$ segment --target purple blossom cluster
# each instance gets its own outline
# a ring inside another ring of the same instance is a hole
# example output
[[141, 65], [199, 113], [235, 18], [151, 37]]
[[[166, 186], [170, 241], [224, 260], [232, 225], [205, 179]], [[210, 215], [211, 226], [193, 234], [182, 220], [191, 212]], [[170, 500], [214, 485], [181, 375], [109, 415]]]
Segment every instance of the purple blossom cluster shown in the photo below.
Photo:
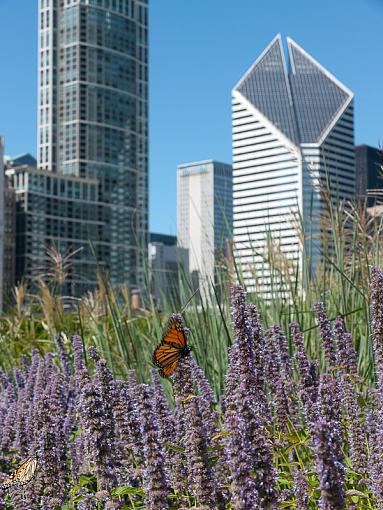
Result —
[[[357, 489], [366, 487], [374, 508], [383, 509], [383, 272], [373, 269], [371, 289], [372, 338], [376, 364], [376, 384], [362, 400], [363, 385], [358, 374], [358, 359], [353, 340], [340, 316], [331, 323], [321, 302], [314, 305], [324, 355], [322, 360], [310, 360], [305, 337], [298, 323], [290, 324], [291, 338], [276, 324], [264, 331], [257, 308], [247, 301], [246, 291], [238, 284], [231, 287], [231, 314], [234, 340], [229, 351], [224, 396], [219, 403], [203, 371], [192, 356], [182, 358], [172, 378], [172, 399], [155, 369], [151, 371], [151, 384], [139, 384], [135, 370], [129, 370], [126, 380], [116, 379], [111, 368], [93, 346], [89, 348], [86, 363], [83, 340], [76, 335], [69, 346], [65, 335], [56, 336], [56, 354], [48, 353], [43, 356], [34, 351], [11, 373], [0, 372], [0, 481], [5, 479], [11, 459], [17, 464], [32, 453], [38, 457], [38, 468], [32, 482], [23, 488], [12, 486], [7, 500], [0, 491], [0, 509], [49, 509], [144, 508], [155, 510], [191, 508], [203, 510], [270, 510], [280, 508], [339, 510], [352, 507], [347, 497], [349, 471], [359, 478]], [[186, 339], [190, 332], [184, 327]], [[285, 465], [291, 466], [287, 475]]]

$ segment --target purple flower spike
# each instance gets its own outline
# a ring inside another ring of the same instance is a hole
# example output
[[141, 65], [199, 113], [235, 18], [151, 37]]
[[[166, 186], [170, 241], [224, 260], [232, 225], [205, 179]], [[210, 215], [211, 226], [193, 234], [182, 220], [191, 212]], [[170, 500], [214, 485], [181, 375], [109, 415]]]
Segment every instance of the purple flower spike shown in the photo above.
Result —
[[299, 391], [305, 417], [308, 423], [314, 422], [316, 418], [316, 410], [315, 405], [316, 403], [318, 390], [315, 369], [314, 371], [315, 366], [308, 360], [307, 353], [305, 348], [303, 336], [300, 330], [298, 323], [291, 323], [289, 327], [290, 327], [292, 334], [293, 342], [295, 346], [295, 359], [301, 382]]
[[190, 357], [190, 363], [194, 380], [200, 393], [198, 401], [200, 410], [207, 435], [208, 446], [211, 447], [212, 437], [216, 435], [219, 431], [217, 424], [218, 417], [216, 411], [214, 410], [215, 400], [213, 391], [202, 370], [196, 362], [194, 358]]
[[115, 396], [115, 383], [112, 372], [108, 367], [106, 360], [102, 359], [99, 355], [97, 351], [94, 347], [90, 347], [88, 351], [90, 357], [95, 361], [96, 365], [96, 369], [94, 381], [100, 387], [104, 404], [105, 409], [103, 410], [107, 413], [106, 417], [111, 421], [113, 421], [112, 414], [112, 409], [113, 403]]
[[116, 397], [114, 409], [114, 417], [117, 436], [121, 447], [117, 449], [120, 453], [121, 462], [125, 466], [129, 465], [129, 476], [131, 483], [137, 485], [141, 484], [139, 477], [140, 473], [135, 469], [143, 463], [143, 448], [142, 437], [140, 429], [140, 419], [136, 403], [137, 397], [137, 385], [133, 391], [126, 382], [120, 381], [116, 381]]
[[287, 431], [288, 423], [290, 421], [297, 424], [298, 416], [297, 395], [295, 382], [292, 373], [292, 365], [288, 350], [287, 340], [280, 327], [276, 325], [271, 327], [266, 336], [267, 353], [266, 360], [266, 368], [268, 385], [271, 392], [277, 427], [281, 430]]
[[196, 497], [198, 504], [207, 506], [214, 509], [217, 505], [216, 484], [213, 472], [210, 466], [209, 457], [207, 447], [207, 433], [205, 425], [202, 419], [200, 407], [201, 404], [200, 399], [195, 393], [192, 382], [192, 374], [190, 357], [182, 358], [174, 377], [174, 389], [176, 397], [176, 406], [178, 409], [178, 416], [183, 420], [185, 433], [183, 441], [187, 463], [188, 491]]
[[85, 447], [88, 457], [93, 469], [96, 474], [100, 484], [101, 489], [109, 489], [116, 484], [116, 478], [114, 470], [114, 436], [113, 421], [108, 414], [109, 407], [105, 408], [105, 403], [102, 396], [102, 390], [98, 385], [89, 380], [84, 372], [84, 383], [82, 387], [80, 404], [82, 427], [84, 431]]
[[62, 500], [52, 497], [42, 497], [41, 500], [41, 510], [60, 510], [62, 506]]
[[231, 298], [233, 325], [235, 341], [230, 353], [226, 392], [225, 429], [229, 433], [226, 444], [226, 453], [230, 471], [232, 502], [237, 510], [252, 508], [274, 508], [277, 503], [277, 497], [275, 485], [275, 473], [272, 463], [271, 448], [267, 440], [268, 432], [265, 426], [264, 411], [265, 396], [258, 383], [254, 350], [254, 337], [252, 329], [253, 323], [249, 319], [246, 306], [244, 289], [237, 285], [233, 285], [231, 293]]
[[36, 350], [32, 350], [31, 364], [28, 371], [25, 375], [26, 375], [26, 381], [24, 389], [24, 396], [26, 400], [32, 402], [37, 369], [39, 365], [40, 361], [40, 357]]
[[343, 320], [340, 316], [337, 316], [334, 322], [334, 328], [336, 343], [337, 364], [344, 373], [349, 374], [356, 379], [358, 378], [357, 363], [357, 355], [353, 344], [351, 335], [346, 332]]
[[151, 388], [146, 385], [139, 385], [137, 402], [140, 418], [141, 430], [144, 452], [145, 463], [144, 476], [145, 507], [148, 510], [166, 510], [170, 507], [166, 496], [170, 493], [166, 477], [165, 456], [161, 446], [159, 429], [157, 420], [153, 411], [153, 397]]
[[313, 306], [317, 316], [320, 328], [320, 333], [325, 356], [329, 369], [335, 368], [336, 363], [336, 358], [334, 342], [334, 336], [332, 331], [331, 326], [326, 313], [322, 302], [318, 302]]
[[367, 471], [366, 438], [363, 422], [363, 413], [358, 402], [358, 396], [356, 391], [354, 385], [345, 378], [341, 383], [342, 402], [345, 409], [347, 418], [346, 423], [349, 445], [349, 453], [351, 465], [355, 471], [365, 475]]
[[383, 273], [381, 269], [374, 267], [371, 273], [371, 315], [372, 319], [371, 321], [373, 345], [378, 388], [381, 396], [381, 400], [383, 401]]
[[261, 389], [263, 388], [265, 383], [265, 361], [266, 355], [265, 351], [266, 345], [265, 338], [258, 311], [254, 304], [250, 304], [246, 306], [246, 312], [253, 346], [254, 358], [254, 363], [256, 371], [257, 383]]
[[158, 418], [160, 434], [163, 444], [168, 445], [173, 441], [175, 432], [174, 429], [174, 422], [165, 394], [157, 369], [152, 369], [151, 372], [153, 391], [153, 401], [155, 414]]
[[17, 406], [16, 417], [14, 426], [15, 432], [15, 438], [13, 446], [19, 453], [23, 457], [27, 456], [30, 449], [31, 444], [33, 437], [33, 431], [31, 431], [29, 425], [30, 423], [29, 418], [32, 412], [31, 403], [25, 399], [22, 393], [18, 400]]
[[383, 508], [383, 465], [382, 461], [383, 453], [383, 416], [379, 392], [373, 389], [369, 391], [372, 405], [371, 409], [367, 415], [366, 422], [368, 438], [368, 463], [369, 483], [370, 489], [374, 495], [379, 510]]
[[14, 379], [16, 387], [19, 394], [20, 390], [24, 387], [25, 380], [24, 382], [24, 374], [18, 369], [14, 369]]
[[68, 380], [71, 374], [71, 368], [69, 360], [69, 357], [65, 350], [63, 342], [63, 337], [61, 333], [58, 333], [55, 337], [55, 341], [60, 358], [63, 371], [63, 372]]
[[0, 444], [0, 449], [3, 450], [11, 449], [12, 444], [15, 438], [15, 432], [14, 425], [16, 420], [17, 406], [17, 402], [15, 401], [9, 404], [3, 424], [2, 433]]
[[[14, 488], [10, 490], [10, 494], [11, 498], [12, 508], [19, 510], [30, 510], [31, 508], [31, 503], [30, 501], [25, 499], [25, 495], [16, 487], [14, 487]], [[7, 507], [4, 508], [8, 508], [8, 505]]]
[[[0, 439], [4, 435], [4, 431], [6, 419], [9, 413], [11, 405], [15, 402], [16, 398], [15, 391], [13, 384], [9, 381], [4, 381], [4, 387], [0, 395]], [[4, 446], [0, 447], [4, 449]]]
[[337, 381], [329, 374], [321, 375], [318, 402], [319, 417], [316, 423], [312, 425], [312, 432], [313, 434], [318, 473], [320, 477], [321, 501], [321, 508], [324, 510], [340, 510], [345, 508], [345, 502], [344, 485], [345, 473], [344, 460], [342, 450], [342, 432], [340, 410], [340, 401]]
[[193, 376], [198, 388], [200, 394], [202, 398], [206, 401], [209, 406], [215, 405], [215, 398], [213, 390], [209, 382], [206, 378], [204, 372], [194, 359], [191, 356], [190, 360]]
[[84, 353], [82, 340], [79, 335], [74, 335], [72, 339], [73, 356], [74, 362], [74, 372], [77, 380], [80, 381], [82, 372], [85, 368]]
[[309, 485], [306, 476], [305, 472], [300, 469], [297, 469], [295, 474], [294, 483], [295, 505], [296, 510], [309, 510], [309, 496], [308, 491]]
[[332, 432], [331, 439], [333, 452], [339, 463], [343, 462], [343, 456], [341, 448], [342, 442], [341, 410], [340, 401], [339, 383], [331, 374], [322, 374], [320, 378], [318, 401], [318, 411], [320, 416], [325, 418]]
[[314, 431], [314, 439], [315, 451], [317, 462], [317, 468], [320, 479], [320, 487], [321, 493], [320, 508], [323, 510], [341, 510], [345, 508], [344, 481], [344, 469], [343, 465], [339, 463], [337, 456], [333, 451], [332, 430], [330, 424], [324, 418], [320, 417], [313, 427]]

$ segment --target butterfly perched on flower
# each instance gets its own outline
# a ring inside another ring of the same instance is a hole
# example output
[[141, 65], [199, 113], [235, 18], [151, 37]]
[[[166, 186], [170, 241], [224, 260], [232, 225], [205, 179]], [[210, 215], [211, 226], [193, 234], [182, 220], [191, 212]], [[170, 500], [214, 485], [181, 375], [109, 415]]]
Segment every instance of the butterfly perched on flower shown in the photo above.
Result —
[[155, 349], [153, 356], [153, 363], [161, 369], [159, 374], [163, 377], [168, 377], [172, 375], [177, 368], [180, 359], [189, 355], [191, 348], [187, 344], [187, 338], [188, 330], [185, 328], [181, 314], [173, 313], [163, 333], [161, 344]]
[[37, 467], [37, 457], [34, 455], [29, 457], [15, 470], [13, 472], [3, 483], [0, 487], [0, 489], [7, 489], [13, 486], [17, 485], [22, 486], [30, 482], [34, 475], [35, 471]]

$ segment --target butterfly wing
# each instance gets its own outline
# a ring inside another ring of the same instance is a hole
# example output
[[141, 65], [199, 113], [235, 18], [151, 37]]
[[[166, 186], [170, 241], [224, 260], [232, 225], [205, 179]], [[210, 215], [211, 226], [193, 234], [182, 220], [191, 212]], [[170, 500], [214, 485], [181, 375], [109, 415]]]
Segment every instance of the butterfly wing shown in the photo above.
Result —
[[163, 343], [158, 346], [155, 350], [153, 356], [153, 361], [158, 367], [163, 368], [171, 364], [175, 361], [179, 360], [181, 356], [181, 353], [179, 348], [173, 345], [167, 343]]
[[0, 488], [4, 490], [5, 490], [12, 486], [15, 482], [15, 473], [17, 472], [13, 472], [7, 479], [6, 478]]
[[178, 359], [165, 366], [161, 369], [160, 374], [163, 377], [168, 377], [172, 375], [177, 368], [178, 366], [179, 361]]
[[28, 483], [32, 479], [36, 469], [37, 465], [37, 461], [36, 457], [29, 457], [26, 461], [21, 464], [10, 476], [10, 477], [6, 479], [1, 487], [3, 489], [7, 489], [14, 485], [24, 485]]
[[183, 325], [180, 319], [176, 317], [171, 317], [165, 330], [162, 339], [162, 343], [167, 343], [172, 344], [181, 348], [183, 348], [187, 346], [185, 333]]
[[173, 314], [170, 318], [162, 338], [162, 342], [155, 350], [153, 356], [153, 361], [160, 369], [161, 367], [160, 375], [164, 377], [168, 377], [174, 373], [178, 366], [179, 360], [190, 352], [190, 348], [188, 348], [186, 340], [186, 331], [183, 325], [181, 314]]
[[26, 462], [22, 464], [18, 470], [17, 469], [16, 476], [17, 482], [21, 485], [28, 484], [33, 477], [37, 466], [37, 461], [36, 457], [30, 457]]

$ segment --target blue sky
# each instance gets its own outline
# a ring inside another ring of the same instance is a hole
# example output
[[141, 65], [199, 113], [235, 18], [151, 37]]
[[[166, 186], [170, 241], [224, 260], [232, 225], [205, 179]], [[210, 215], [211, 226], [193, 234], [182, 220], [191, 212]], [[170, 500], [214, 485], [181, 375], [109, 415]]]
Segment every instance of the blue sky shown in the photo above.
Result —
[[[383, 144], [383, 67], [382, 63], [383, 43], [383, 0], [149, 0], [150, 6], [150, 227], [153, 232], [176, 233], [176, 164], [211, 158], [227, 162], [231, 162], [231, 89], [260, 53], [277, 33], [291, 37], [335, 76], [355, 93], [355, 143]], [[0, 0], [0, 46], [1, 50], [0, 109], [0, 133], [6, 136], [6, 153], [13, 155], [23, 152], [36, 153], [36, 126], [37, 0]]]

